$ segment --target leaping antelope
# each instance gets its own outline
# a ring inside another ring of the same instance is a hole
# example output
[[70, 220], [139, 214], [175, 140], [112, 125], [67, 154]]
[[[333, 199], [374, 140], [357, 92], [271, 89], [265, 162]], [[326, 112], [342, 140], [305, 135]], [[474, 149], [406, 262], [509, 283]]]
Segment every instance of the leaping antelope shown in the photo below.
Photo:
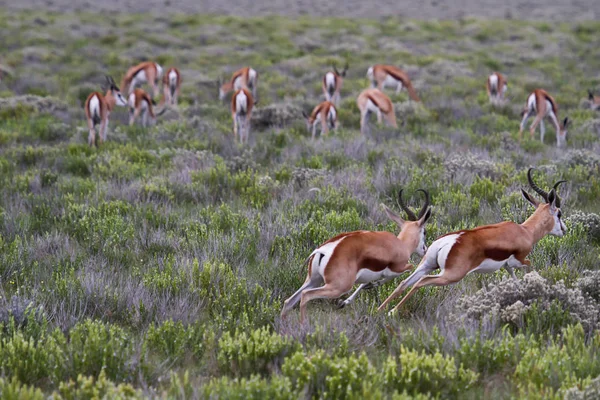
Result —
[[312, 139], [315, 138], [317, 126], [321, 124], [321, 135], [327, 135], [330, 129], [334, 129], [338, 127], [337, 112], [335, 105], [328, 101], [324, 101], [316, 106], [312, 111], [310, 115], [307, 115], [303, 110], [302, 113], [306, 122], [307, 130], [312, 130]]
[[361, 133], [365, 134], [365, 130], [368, 116], [372, 113], [376, 113], [378, 123], [382, 123], [382, 116], [390, 126], [397, 128], [396, 118], [393, 104], [388, 96], [378, 89], [374, 88], [370, 88], [362, 91], [357, 98], [357, 105], [361, 114], [360, 125]]
[[178, 101], [178, 97], [180, 93], [181, 77], [180, 73], [178, 69], [174, 67], [170, 67], [164, 75], [162, 80], [163, 84], [163, 102], [169, 105], [176, 106]]
[[[142, 126], [144, 127], [148, 126], [148, 115], [150, 118], [150, 122], [155, 123], [156, 119], [156, 115], [154, 112], [153, 105], [157, 105], [143, 89], [137, 88], [128, 96], [129, 112], [129, 125], [132, 126], [141, 113], [142, 119]], [[163, 106], [163, 111], [165, 110]]]
[[128, 95], [132, 93], [135, 88], [147, 82], [152, 87], [153, 97], [157, 97], [159, 93], [158, 83], [163, 75], [163, 68], [158, 63], [150, 61], [146, 61], [133, 66], [128, 69], [123, 79], [122, 84], [123, 91]]
[[[540, 203], [524, 190], [521, 191], [525, 199], [535, 207], [535, 212], [522, 224], [507, 221], [496, 224], [481, 226], [473, 229], [454, 232], [441, 236], [432, 243], [419, 265], [411, 275], [400, 284], [378, 309], [380, 311], [409, 286], [415, 285], [393, 310], [394, 312], [411, 297], [417, 289], [427, 286], [444, 286], [456, 283], [471, 273], [492, 273], [503, 267], [516, 279], [514, 269], [532, 265], [527, 257], [536, 243], [547, 234], [561, 237], [568, 231], [561, 219], [560, 199], [557, 193], [558, 186], [565, 181], [557, 181], [548, 194], [533, 182], [530, 168], [527, 174], [530, 187], [543, 198], [546, 203]], [[439, 268], [441, 272], [437, 275], [426, 275]]]
[[367, 76], [370, 81], [373, 88], [377, 88], [382, 91], [387, 86], [391, 86], [396, 88], [396, 94], [399, 94], [403, 87], [407, 87], [406, 88], [410, 98], [418, 103], [420, 100], [406, 72], [392, 65], [385, 65], [377, 64], [379, 65], [374, 65], [368, 68], [367, 72]]
[[349, 298], [342, 303], [342, 307], [351, 303], [362, 289], [378, 286], [412, 268], [408, 258], [415, 252], [421, 256], [427, 251], [425, 240], [425, 225], [431, 214], [428, 192], [420, 188], [425, 195], [425, 203], [417, 216], [405, 204], [402, 198], [402, 189], [399, 193], [399, 203], [408, 216], [408, 220], [403, 219], [382, 204], [386, 215], [401, 228], [398, 236], [386, 231], [358, 231], [343, 233], [328, 240], [310, 254], [307, 260], [308, 274], [304, 284], [290, 297], [285, 301], [281, 315], [283, 319], [300, 300], [301, 323], [305, 322], [307, 302], [319, 298], [337, 298], [350, 291], [355, 283], [361, 284]]
[[497, 72], [493, 72], [488, 78], [486, 87], [488, 96], [490, 103], [494, 104], [498, 104], [504, 100], [504, 96], [506, 92], [508, 87], [508, 83], [504, 75]]
[[522, 113], [523, 117], [520, 125], [519, 140], [522, 140], [522, 132], [529, 117], [535, 113], [536, 117], [530, 127], [530, 135], [533, 138], [537, 125], [540, 124], [541, 141], [544, 142], [545, 127], [543, 119], [549, 117], [556, 130], [557, 146], [562, 147], [566, 144], [567, 128], [569, 121], [567, 116], [561, 126], [558, 121], [558, 110], [557, 105], [553, 97], [548, 94], [544, 89], [535, 89], [529, 96], [525, 107]]
[[327, 101], [332, 102], [336, 105], [338, 105], [340, 100], [340, 91], [342, 86], [343, 80], [345, 77], [349, 66], [347, 62], [344, 68], [341, 73], [337, 69], [335, 65], [333, 65], [333, 72], [327, 72], [323, 78], [322, 87], [326, 102]]
[[237, 91], [243, 88], [251, 90], [253, 98], [256, 98], [257, 89], [258, 73], [252, 67], [244, 67], [234, 72], [230, 81], [223, 83], [219, 80], [218, 82], [219, 90], [219, 99], [223, 100], [227, 94], [232, 91]]
[[240, 143], [248, 142], [252, 112], [254, 107], [259, 102], [255, 102], [253, 97], [249, 90], [244, 88], [240, 88], [232, 97], [231, 104], [231, 108], [233, 123], [233, 129], [236, 140], [239, 132]]
[[89, 95], [85, 103], [85, 112], [89, 130], [88, 143], [91, 146], [96, 145], [96, 137], [95, 126], [100, 123], [99, 137], [98, 142], [101, 144], [106, 138], [109, 116], [115, 105], [126, 107], [127, 103], [119, 88], [112, 77], [106, 76], [108, 87], [105, 95], [99, 92], [94, 92]]
[[590, 90], [588, 90], [588, 98], [591, 104], [592, 111], [593, 110], [598, 110], [600, 107], [600, 96], [594, 95], [592, 91]]

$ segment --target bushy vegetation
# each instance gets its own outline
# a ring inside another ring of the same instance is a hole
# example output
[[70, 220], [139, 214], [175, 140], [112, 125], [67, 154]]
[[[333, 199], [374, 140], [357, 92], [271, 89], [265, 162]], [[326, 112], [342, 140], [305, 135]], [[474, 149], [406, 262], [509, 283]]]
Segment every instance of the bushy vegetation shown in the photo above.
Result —
[[[389, 399], [470, 398], [588, 398], [598, 393], [600, 370], [600, 201], [600, 127], [598, 114], [586, 107], [587, 89], [598, 87], [600, 22], [548, 24], [507, 20], [410, 21], [392, 17], [384, 21], [270, 17], [261, 18], [173, 15], [168, 16], [22, 13], [0, 10], [0, 58], [16, 72], [0, 83], [0, 307], [0, 397], [8, 399], [179, 398], [238, 399], [357, 398]], [[397, 190], [404, 187], [410, 203], [416, 205], [418, 188], [426, 188], [432, 195], [433, 216], [427, 228], [427, 242], [453, 230], [506, 220], [523, 222], [533, 210], [520, 196], [529, 165], [539, 168], [538, 181], [546, 187], [559, 179], [569, 180], [560, 190], [568, 235], [541, 239], [530, 256], [534, 272], [518, 271], [518, 283], [503, 270], [491, 275], [470, 275], [455, 286], [419, 290], [394, 317], [374, 311], [400, 280], [361, 293], [352, 305], [339, 311], [332, 300], [309, 303], [310, 324], [302, 326], [295, 310], [284, 322], [278, 317], [284, 300], [299, 288], [306, 276], [305, 258], [319, 244], [342, 231], [369, 229], [396, 231], [379, 207], [382, 202], [396, 209]], [[131, 64], [149, 57], [181, 69], [183, 77], [181, 104], [148, 129], [126, 126], [126, 108], [113, 111], [107, 142], [99, 148], [88, 148], [82, 105], [89, 91], [98, 90], [106, 72], [118, 79]], [[399, 130], [374, 127], [366, 138], [358, 132], [357, 92], [368, 85], [365, 69], [376, 61], [406, 68], [424, 104], [408, 104], [406, 93], [391, 96], [398, 110]], [[228, 108], [217, 100], [215, 82], [245, 64], [259, 70], [259, 113], [248, 147], [233, 144]], [[555, 148], [554, 130], [549, 126], [545, 143], [526, 137], [518, 143], [519, 114], [529, 90], [540, 85], [556, 97], [561, 115], [573, 120], [565, 150]], [[320, 100], [320, 79], [334, 61], [341, 66], [346, 59], [350, 64], [339, 109], [341, 128], [313, 143], [299, 116]], [[485, 78], [495, 68], [509, 77], [509, 104], [491, 108], [485, 95]]]

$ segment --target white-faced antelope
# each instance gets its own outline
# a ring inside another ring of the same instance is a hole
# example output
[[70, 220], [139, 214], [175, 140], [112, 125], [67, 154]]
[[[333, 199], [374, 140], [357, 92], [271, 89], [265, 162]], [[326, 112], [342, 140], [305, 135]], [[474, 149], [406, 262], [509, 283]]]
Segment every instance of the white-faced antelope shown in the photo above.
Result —
[[[561, 219], [560, 199], [557, 193], [557, 188], [562, 181], [557, 181], [548, 194], [533, 182], [530, 168], [527, 175], [530, 186], [545, 200], [542, 204], [523, 189], [522, 191], [524, 198], [535, 207], [535, 212], [522, 224], [507, 221], [496, 224], [482, 226], [472, 229], [458, 231], [441, 236], [432, 243], [419, 265], [411, 275], [400, 284], [378, 309], [382, 310], [408, 287], [414, 285], [393, 311], [402, 306], [419, 288], [427, 286], [444, 286], [457, 283], [470, 273], [492, 273], [503, 267], [516, 279], [514, 268], [529, 267], [531, 264], [527, 257], [536, 243], [546, 235], [562, 236], [568, 231]], [[426, 275], [439, 268], [441, 272], [437, 275]]]
[[280, 317], [285, 318], [288, 312], [300, 301], [301, 322], [305, 322], [307, 302], [320, 298], [335, 299], [350, 291], [355, 283], [361, 284], [352, 295], [341, 304], [342, 307], [351, 303], [362, 289], [375, 287], [411, 269], [410, 258], [414, 252], [422, 256], [427, 250], [425, 242], [425, 225], [431, 214], [428, 193], [421, 189], [425, 195], [425, 204], [417, 216], [404, 203], [401, 190], [399, 194], [399, 203], [408, 216], [408, 220], [403, 219], [382, 204], [387, 216], [399, 226], [400, 232], [397, 236], [387, 231], [358, 231], [343, 233], [328, 240], [311, 253], [307, 260], [308, 274], [304, 284], [290, 297], [285, 302]]
[[[89, 130], [88, 143], [91, 146], [100, 144], [106, 140], [109, 116], [115, 105], [126, 107], [127, 102], [121, 93], [119, 88], [114, 81], [112, 77], [106, 76], [108, 87], [106, 94], [95, 92], [91, 93], [86, 100], [85, 105], [85, 112]], [[96, 143], [96, 137], [95, 126], [100, 124], [98, 143]]]
[[567, 128], [569, 121], [567, 116], [561, 125], [558, 120], [558, 108], [554, 98], [549, 95], [544, 89], [535, 89], [528, 97], [526, 105], [522, 113], [523, 117], [520, 125], [519, 136], [519, 140], [521, 140], [526, 121], [531, 115], [535, 114], [536, 116], [530, 127], [530, 135], [533, 138], [537, 124], [540, 126], [541, 140], [543, 143], [545, 132], [544, 118], [549, 117], [556, 130], [557, 146], [562, 147], [566, 144]]
[[488, 96], [490, 103], [495, 104], [501, 103], [504, 99], [505, 94], [508, 88], [508, 83], [504, 75], [498, 72], [494, 72], [488, 77], [486, 87]]
[[163, 84], [163, 103], [170, 105], [176, 106], [178, 102], [178, 98], [180, 93], [181, 80], [181, 76], [179, 70], [174, 67], [170, 67], [164, 75], [162, 80]]
[[310, 115], [307, 115], [303, 110], [302, 113], [306, 122], [307, 130], [312, 130], [312, 139], [315, 138], [317, 126], [321, 124], [321, 135], [326, 135], [329, 131], [329, 129], [334, 129], [338, 127], [337, 110], [334, 104], [328, 101], [324, 101], [316, 106], [312, 111]]
[[420, 100], [406, 72], [392, 65], [375, 65], [367, 69], [367, 76], [371, 83], [372, 87], [382, 90], [387, 86], [395, 87], [396, 93], [398, 95], [404, 86], [406, 88], [410, 99], [419, 102]]
[[218, 82], [219, 90], [219, 99], [224, 100], [226, 95], [233, 90], [237, 92], [240, 89], [244, 88], [250, 90], [253, 96], [256, 100], [258, 75], [257, 71], [250, 67], [244, 67], [234, 72], [230, 80], [224, 83], [219, 80]]
[[144, 127], [148, 126], [149, 118], [151, 123], [155, 123], [156, 120], [156, 116], [153, 109], [154, 102], [148, 94], [143, 89], [137, 88], [128, 96], [129, 114], [129, 125], [132, 126], [141, 113], [142, 125]]
[[592, 91], [590, 90], [588, 90], [588, 98], [590, 102], [591, 108], [592, 110], [596, 110], [600, 109], [600, 96], [594, 95]]
[[393, 104], [388, 96], [378, 89], [374, 88], [370, 88], [362, 91], [357, 98], [357, 105], [361, 113], [360, 124], [361, 133], [365, 134], [367, 119], [371, 113], [376, 113], [378, 123], [382, 123], [382, 117], [392, 127], [397, 128], [396, 118]]
[[231, 104], [231, 110], [233, 122], [233, 130], [236, 141], [239, 133], [240, 143], [248, 142], [249, 133], [250, 131], [251, 117], [254, 106], [257, 104], [249, 90], [245, 88], [238, 89], [232, 97]]
[[122, 85], [121, 86], [124, 92], [128, 95], [132, 93], [135, 88], [147, 82], [152, 88], [152, 96], [157, 97], [159, 93], [159, 89], [158, 84], [163, 75], [163, 68], [158, 63], [150, 61], [146, 61], [133, 66], [128, 69], [122, 81]]
[[338, 105], [340, 100], [340, 91], [342, 86], [343, 80], [345, 77], [349, 66], [347, 62], [344, 68], [341, 73], [337, 69], [335, 65], [333, 65], [333, 71], [327, 72], [324, 76], [322, 84], [322, 87], [326, 102], [327, 101], [333, 102], [336, 105]]

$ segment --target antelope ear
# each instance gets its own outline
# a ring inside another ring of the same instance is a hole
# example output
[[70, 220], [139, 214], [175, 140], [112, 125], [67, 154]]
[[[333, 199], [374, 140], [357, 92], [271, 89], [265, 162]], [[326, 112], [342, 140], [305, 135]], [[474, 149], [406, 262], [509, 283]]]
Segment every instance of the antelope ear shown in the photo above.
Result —
[[551, 190], [548, 195], [548, 204], [550, 204], [550, 208], [551, 210], [555, 210], [557, 207], [556, 205], [557, 197], [555, 189], [551, 189]]
[[523, 197], [531, 204], [536, 208], [539, 206], [539, 202], [533, 198], [530, 194], [525, 191], [526, 190], [521, 189]]
[[428, 220], [431, 216], [432, 213], [431, 208], [431, 207], [427, 209], [427, 210], [421, 219], [418, 221], [419, 225], [419, 226], [423, 226]]
[[384, 209], [384, 210], [388, 217], [390, 219], [394, 222], [401, 228], [403, 228], [402, 227], [406, 221], [396, 214], [385, 205], [381, 203], [381, 205]]

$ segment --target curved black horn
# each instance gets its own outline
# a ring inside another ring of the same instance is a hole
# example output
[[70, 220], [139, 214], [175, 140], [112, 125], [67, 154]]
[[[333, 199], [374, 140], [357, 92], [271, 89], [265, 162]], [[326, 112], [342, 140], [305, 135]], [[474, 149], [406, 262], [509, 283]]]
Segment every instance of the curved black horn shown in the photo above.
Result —
[[332, 65], [333, 69], [335, 73], [335, 74], [339, 76], [340, 74], [335, 65]]
[[420, 191], [424, 193], [425, 197], [425, 203], [419, 213], [417, 218], [420, 219], [424, 216], [430, 204], [430, 198], [429, 194], [426, 190], [422, 189], [418, 189], [417, 191]]
[[543, 190], [537, 185], [534, 183], [532, 178], [531, 173], [534, 168], [530, 168], [527, 173], [528, 181], [532, 189], [541, 196], [542, 196], [545, 201], [548, 202], [548, 193]]
[[566, 182], [566, 180], [562, 180], [558, 181], [554, 184], [553, 189], [555, 190], [556, 198], [555, 203], [556, 207], [560, 208], [561, 206], [560, 202], [560, 198], [558, 195], [558, 194], [557, 190], [560, 184]]
[[304, 110], [302, 110], [302, 114], [304, 118], [308, 119], [309, 116], [307, 114]]
[[404, 202], [402, 197], [403, 189], [400, 189], [398, 196], [399, 198], [399, 204], [401, 207], [407, 214], [410, 221], [415, 221], [418, 219], [417, 218], [413, 211], [408, 208]]
[[342, 76], [344, 76], [344, 78], [349, 67], [348, 61], [347, 63], [346, 61], [344, 68], [343, 73], [342, 71]]
[[594, 96], [591, 90], [588, 89], [588, 96], [589, 100], [594, 100]]

